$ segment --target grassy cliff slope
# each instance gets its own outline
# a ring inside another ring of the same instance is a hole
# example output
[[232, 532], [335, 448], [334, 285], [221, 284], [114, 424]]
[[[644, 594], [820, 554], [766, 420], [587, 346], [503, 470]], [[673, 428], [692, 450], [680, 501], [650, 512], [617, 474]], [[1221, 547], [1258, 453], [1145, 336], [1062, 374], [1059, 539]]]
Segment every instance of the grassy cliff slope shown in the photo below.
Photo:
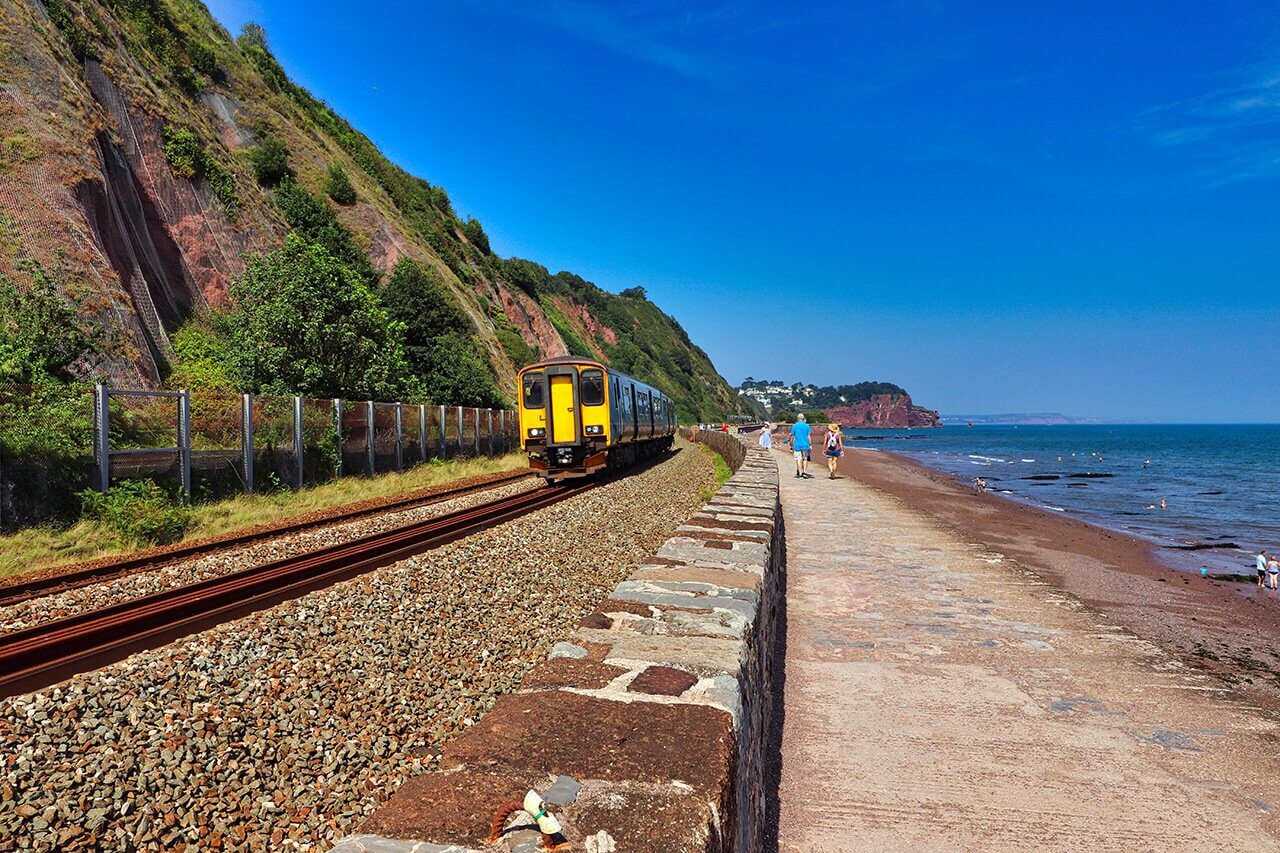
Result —
[[[444, 189], [399, 168], [329, 106], [292, 82], [271, 53], [265, 33], [253, 26], [233, 39], [196, 0], [46, 0], [0, 4], [0, 251], [0, 274], [16, 278], [31, 260], [58, 270], [64, 296], [75, 303], [80, 319], [100, 331], [98, 348], [84, 363], [84, 372], [131, 384], [160, 385], [182, 358], [180, 330], [205, 308], [222, 305], [231, 284], [245, 274], [248, 258], [280, 248], [289, 231], [343, 232], [350, 263], [378, 288], [401, 258], [412, 259], [456, 310], [447, 313], [471, 341], [499, 389], [510, 395], [517, 367], [539, 357], [578, 352], [599, 357], [671, 393], [685, 419], [712, 419], [741, 409], [741, 404], [706, 356], [638, 287], [613, 295], [570, 273], [552, 274], [534, 262], [495, 257], [480, 222], [456, 214]], [[299, 189], [321, 202], [322, 209], [298, 211]]]

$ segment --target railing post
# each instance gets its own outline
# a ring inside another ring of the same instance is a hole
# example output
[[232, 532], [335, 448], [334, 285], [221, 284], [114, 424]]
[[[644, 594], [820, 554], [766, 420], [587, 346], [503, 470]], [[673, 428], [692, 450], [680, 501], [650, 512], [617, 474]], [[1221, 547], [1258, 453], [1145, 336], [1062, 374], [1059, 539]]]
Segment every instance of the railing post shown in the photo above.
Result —
[[192, 494], [191, 469], [190, 390], [184, 389], [180, 392], [178, 412], [178, 432], [181, 474], [181, 480], [182, 498], [184, 503], [190, 503]]
[[344, 455], [345, 445], [342, 432], [343, 420], [342, 402], [340, 398], [334, 398], [332, 402], [334, 415], [337, 450], [336, 478], [342, 478], [344, 470]]
[[501, 451], [504, 455], [507, 452], [508, 444], [507, 430], [506, 429], [505, 408], [499, 411], [499, 428]]
[[439, 459], [444, 460], [447, 456], [446, 431], [446, 407], [442, 404], [439, 408], [439, 420], [438, 418], [440, 432], [439, 441]]
[[100, 383], [94, 385], [93, 400], [93, 413], [94, 435], [93, 446], [95, 467], [94, 488], [103, 493], [108, 492], [110, 476], [108, 387]]
[[494, 456], [493, 425], [493, 411], [491, 408], [486, 410], [487, 412], [487, 430], [488, 454], [489, 458]]
[[293, 436], [295, 463], [294, 480], [295, 490], [301, 490], [304, 479], [303, 438], [303, 399], [298, 396], [293, 396]]
[[253, 394], [242, 394], [241, 422], [242, 440], [242, 466], [243, 480], [246, 493], [254, 493], [254, 435], [253, 412]]
[[427, 416], [425, 404], [419, 404], [419, 441], [420, 451], [419, 462], [424, 464], [427, 460]]
[[474, 415], [474, 457], [480, 457], [480, 409], [477, 407], [473, 409]]
[[397, 402], [395, 414], [396, 434], [395, 454], [396, 458], [396, 468], [397, 472], [402, 472], [404, 467], [403, 462], [403, 402]]
[[463, 407], [457, 406], [457, 425], [459, 456], [465, 456], [464, 434], [463, 417]]
[[373, 477], [376, 472], [375, 439], [375, 406], [373, 401], [366, 401], [366, 420], [367, 424], [366, 439], [366, 459], [367, 475]]

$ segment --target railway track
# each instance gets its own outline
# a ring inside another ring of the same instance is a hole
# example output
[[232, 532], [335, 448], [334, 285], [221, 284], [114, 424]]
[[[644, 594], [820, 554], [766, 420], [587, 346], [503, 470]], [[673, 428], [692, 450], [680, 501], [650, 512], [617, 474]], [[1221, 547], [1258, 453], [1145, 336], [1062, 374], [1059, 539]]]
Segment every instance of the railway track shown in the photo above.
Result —
[[558, 502], [599, 485], [599, 481], [550, 486], [285, 559], [0, 636], [0, 698], [41, 689], [80, 673], [101, 667], [139, 651], [155, 647], [409, 557]]
[[21, 580], [0, 586], [0, 608], [33, 599], [157, 568], [184, 560], [245, 546], [256, 542], [387, 513], [424, 506], [487, 490], [532, 477], [532, 471], [521, 470], [476, 484], [409, 496], [374, 506], [365, 506], [324, 516], [253, 531], [212, 541], [197, 541], [181, 545], [159, 554], [140, 555], [61, 574], [52, 574], [28, 580]]

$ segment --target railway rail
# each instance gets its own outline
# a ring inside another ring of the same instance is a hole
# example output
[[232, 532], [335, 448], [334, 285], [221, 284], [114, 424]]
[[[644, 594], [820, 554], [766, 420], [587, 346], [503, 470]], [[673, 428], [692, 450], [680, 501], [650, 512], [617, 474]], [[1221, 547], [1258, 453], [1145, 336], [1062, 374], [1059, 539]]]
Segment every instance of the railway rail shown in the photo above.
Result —
[[252, 567], [232, 574], [173, 589], [0, 636], [0, 698], [41, 689], [80, 673], [101, 667], [139, 651], [155, 647], [412, 556], [561, 501], [599, 485], [603, 480], [549, 486], [296, 556]]
[[143, 554], [60, 574], [48, 574], [27, 580], [23, 579], [0, 586], [0, 607], [15, 605], [36, 598], [54, 594], [140, 572], [152, 570], [184, 560], [242, 547], [257, 542], [377, 515], [429, 505], [502, 486], [534, 476], [529, 470], [521, 470], [487, 479], [483, 482], [412, 495], [375, 505], [364, 506], [248, 532], [211, 541], [193, 541], [159, 553]]

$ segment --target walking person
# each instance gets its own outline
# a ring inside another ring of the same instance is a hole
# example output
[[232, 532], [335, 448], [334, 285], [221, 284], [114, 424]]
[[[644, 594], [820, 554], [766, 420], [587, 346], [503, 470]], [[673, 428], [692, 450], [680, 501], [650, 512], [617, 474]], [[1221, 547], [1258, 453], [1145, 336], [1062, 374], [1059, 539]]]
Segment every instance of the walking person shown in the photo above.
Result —
[[1266, 583], [1268, 571], [1268, 556], [1266, 550], [1260, 550], [1256, 557], [1257, 581], [1257, 588], [1262, 589]]
[[772, 446], [771, 433], [771, 425], [766, 422], [759, 438], [759, 446], [763, 449], [770, 450]]
[[829, 423], [825, 441], [825, 451], [829, 472], [829, 479], [835, 479], [838, 462], [843, 453], [843, 436], [837, 423]]
[[790, 431], [791, 445], [796, 466], [796, 478], [811, 478], [807, 471], [808, 457], [810, 449], [810, 426], [806, 421], [804, 414], [799, 414]]
[[1280, 560], [1274, 555], [1270, 557], [1268, 564], [1268, 575], [1269, 587], [1274, 590], [1280, 588]]

